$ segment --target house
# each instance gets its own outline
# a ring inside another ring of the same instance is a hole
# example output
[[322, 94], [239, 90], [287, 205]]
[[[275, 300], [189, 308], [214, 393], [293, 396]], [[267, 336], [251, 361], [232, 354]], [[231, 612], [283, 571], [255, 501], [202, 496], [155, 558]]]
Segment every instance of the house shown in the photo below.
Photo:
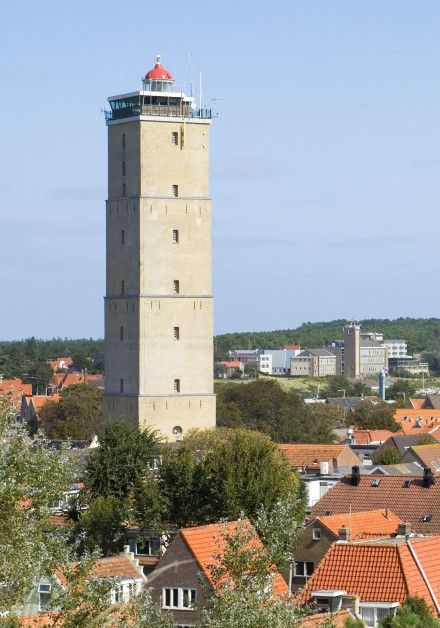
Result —
[[[123, 554], [97, 560], [92, 569], [90, 577], [100, 579], [109, 578], [116, 579], [111, 592], [111, 602], [115, 604], [129, 601], [135, 595], [139, 594], [146, 582], [146, 578], [133, 554], [129, 550], [128, 546], [125, 546]], [[61, 587], [67, 585], [63, 573], [59, 571], [52, 577], [42, 577], [24, 605], [16, 613], [21, 616], [34, 616], [41, 612], [47, 612], [53, 610], [51, 606], [51, 592], [55, 579]]]
[[30, 396], [32, 396], [32, 384], [24, 384], [21, 379], [17, 378], [13, 379], [4, 379], [0, 374], [0, 397], [4, 397], [8, 399], [18, 414], [21, 408], [23, 398]]
[[291, 357], [290, 366], [290, 372], [292, 376], [322, 377], [336, 374], [336, 364], [337, 360], [335, 355], [326, 349], [307, 349]]
[[[431, 394], [426, 397], [423, 401], [423, 403], [420, 407], [424, 409], [434, 409], [439, 410], [440, 408], [440, 394]], [[420, 399], [416, 401], [421, 401]], [[415, 400], [410, 400], [413, 401]]]
[[362, 465], [362, 461], [351, 449], [348, 445], [338, 444], [278, 444], [279, 447], [287, 460], [294, 469], [300, 472], [301, 478], [307, 488], [307, 507], [311, 508], [353, 465]]
[[396, 433], [391, 436], [376, 450], [376, 456], [380, 456], [381, 452], [387, 451], [391, 448], [396, 450], [400, 459], [404, 456], [405, 452], [411, 447], [419, 444], [420, 440], [424, 441], [429, 437], [433, 443], [436, 442], [435, 435], [427, 435], [424, 433], [417, 432], [412, 434]]
[[86, 370], [79, 373], [68, 371], [70, 372], [59, 373], [55, 373], [51, 379], [48, 388], [51, 392], [52, 395], [60, 392], [68, 387], [72, 385], [82, 384], [86, 383], [101, 386], [103, 385], [103, 376], [98, 374], [89, 374]]
[[399, 606], [405, 603], [408, 596], [417, 596], [423, 598], [434, 615], [438, 616], [440, 608], [440, 537], [416, 537], [402, 535], [392, 539], [354, 542], [339, 541], [333, 544], [298, 597], [301, 603], [315, 603], [321, 611], [337, 611], [343, 608], [349, 608], [370, 627], [375, 627], [381, 619], [389, 613], [394, 614]]
[[418, 464], [423, 468], [430, 468], [436, 473], [440, 473], [440, 443], [417, 445], [409, 447], [401, 459], [402, 463], [410, 462], [414, 462]]
[[294, 555], [295, 559], [293, 575], [293, 582], [294, 588], [303, 587], [333, 543], [338, 540], [351, 541], [384, 537], [407, 532], [408, 526], [394, 513], [387, 508], [370, 511], [365, 511], [326, 516], [318, 516], [313, 518], [298, 535], [295, 545]]
[[388, 508], [404, 521], [410, 523], [413, 531], [422, 534], [440, 534], [440, 484], [429, 470], [424, 470], [423, 476], [360, 475], [359, 468], [354, 467], [350, 475], [345, 476], [330, 489], [312, 508], [312, 516], [324, 516], [346, 513], [348, 504], [353, 512], [365, 511], [366, 504], [372, 510]]
[[21, 415], [21, 421], [31, 424], [37, 425], [40, 421], [39, 416], [41, 410], [46, 403], [58, 403], [60, 400], [60, 394], [54, 394], [52, 395], [35, 395], [28, 397], [23, 397], [22, 399], [20, 417]]
[[395, 410], [394, 417], [395, 421], [401, 425], [401, 429], [404, 430], [409, 427], [411, 429], [431, 428], [440, 425], [440, 410], [434, 409], [425, 409], [401, 408]]
[[[218, 561], [218, 556], [222, 556], [225, 546], [224, 533], [233, 534], [238, 529], [239, 522], [220, 523], [181, 529], [176, 535], [161, 558], [158, 565], [148, 579], [148, 584], [153, 590], [153, 598], [160, 602], [163, 608], [172, 610], [176, 624], [180, 626], [192, 626], [200, 619], [199, 612], [193, 606], [203, 604], [206, 598], [206, 586], [216, 588], [211, 569]], [[271, 583], [271, 592], [273, 596], [279, 596], [287, 594], [287, 586], [282, 576], [274, 567]], [[251, 543], [264, 550], [263, 545], [256, 534]]]
[[238, 370], [243, 374], [245, 365], [244, 363], [237, 360], [232, 360], [228, 361], [220, 361], [219, 364], [223, 365], [226, 369], [225, 377], [230, 378], [232, 374], [233, 373]]
[[259, 356], [262, 350], [258, 349], [239, 349], [233, 350], [228, 352], [229, 360], [235, 361], [239, 361], [245, 364], [249, 363], [257, 366], [259, 362]]
[[73, 366], [73, 362], [72, 358], [68, 357], [58, 357], [53, 360], [48, 362], [52, 369], [53, 369], [54, 373], [58, 373], [60, 371], [65, 371]]
[[286, 375], [290, 374], [291, 362], [291, 358], [301, 352], [296, 349], [264, 349], [260, 351], [259, 360], [259, 370], [263, 373], [274, 375]]

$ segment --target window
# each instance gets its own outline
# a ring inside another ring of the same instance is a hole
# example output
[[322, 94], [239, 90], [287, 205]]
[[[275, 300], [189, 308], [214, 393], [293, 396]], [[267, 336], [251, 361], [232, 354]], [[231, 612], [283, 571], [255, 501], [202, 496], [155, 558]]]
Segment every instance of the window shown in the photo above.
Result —
[[125, 198], [126, 194], [126, 185], [124, 182], [122, 185], [122, 196], [124, 196]]
[[122, 135], [122, 148], [125, 148], [126, 144], [126, 135], [124, 132]]
[[124, 337], [124, 328], [122, 325], [120, 328], [120, 340], [123, 341]]
[[123, 601], [123, 588], [121, 585], [117, 585], [112, 591], [113, 595], [113, 603], [117, 604]]
[[308, 577], [312, 575], [314, 567], [314, 563], [309, 561], [295, 561], [295, 576], [306, 577]]
[[125, 243], [125, 230], [122, 230], [121, 233], [121, 244], [124, 245]]
[[177, 145], [178, 143], [178, 132], [172, 132], [172, 143], [173, 145]]
[[173, 243], [178, 243], [179, 241], [179, 231], [175, 229], [173, 229], [172, 235], [172, 239]]
[[122, 377], [120, 380], [120, 393], [123, 393], [124, 391], [124, 380]]
[[320, 540], [321, 538], [321, 529], [319, 528], [314, 528], [313, 531], [313, 540]]
[[173, 283], [173, 291], [176, 295], [177, 294], [180, 292], [180, 284], [179, 280], [174, 280]]
[[138, 540], [136, 544], [136, 554], [140, 555], [153, 556], [158, 556], [160, 552], [160, 543], [159, 539], [155, 538], [147, 538], [149, 539]]
[[122, 163], [122, 175], [125, 176], [126, 174], [126, 163], [124, 160]]
[[45, 611], [50, 610], [51, 606], [50, 607], [51, 589], [51, 583], [40, 583], [38, 588], [39, 598], [39, 611]]
[[174, 392], [180, 392], [180, 379], [174, 379]]
[[121, 280], [121, 293], [122, 295], [125, 294], [125, 281], [123, 280]]
[[173, 329], [173, 335], [175, 340], [179, 340], [180, 338], [180, 328], [175, 326]]
[[163, 607], [167, 608], [186, 609], [193, 610], [197, 596], [195, 589], [183, 588], [163, 588]]
[[395, 616], [396, 608], [396, 604], [394, 603], [389, 604], [383, 603], [379, 603], [375, 605], [371, 603], [369, 604], [360, 604], [359, 609], [360, 614], [367, 626], [377, 626], [378, 622], [385, 617], [390, 614]]
[[174, 184], [173, 186], [172, 184], [172, 196], [177, 197], [178, 197], [178, 185]]

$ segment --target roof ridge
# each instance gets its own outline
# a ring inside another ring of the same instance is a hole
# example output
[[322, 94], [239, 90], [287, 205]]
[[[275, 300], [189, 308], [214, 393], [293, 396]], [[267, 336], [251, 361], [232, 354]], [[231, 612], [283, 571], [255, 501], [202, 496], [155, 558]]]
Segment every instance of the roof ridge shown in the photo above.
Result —
[[431, 585], [425, 572], [420, 562], [415, 550], [412, 546], [409, 538], [407, 541], [407, 545], [414, 561], [421, 574], [424, 581], [427, 587], [433, 601], [438, 614], [440, 614], [440, 606], [435, 595]]

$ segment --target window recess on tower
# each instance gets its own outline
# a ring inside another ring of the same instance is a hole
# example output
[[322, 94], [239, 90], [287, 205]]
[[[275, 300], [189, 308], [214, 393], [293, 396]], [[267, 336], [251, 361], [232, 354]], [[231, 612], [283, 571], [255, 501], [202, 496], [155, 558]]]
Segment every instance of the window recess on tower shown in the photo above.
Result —
[[179, 194], [178, 185], [174, 184], [172, 186], [172, 196], [174, 197], [178, 197]]
[[172, 132], [172, 138], [171, 136], [172, 144], [174, 145], [178, 145], [178, 132]]
[[180, 338], [180, 328], [175, 326], [173, 329], [173, 336], [175, 340], [179, 340]]
[[179, 280], [174, 280], [173, 283], [173, 291], [175, 294], [179, 294], [180, 292], [180, 284]]
[[179, 393], [181, 389], [180, 383], [180, 379], [174, 379], [174, 392]]
[[173, 229], [172, 235], [172, 239], [173, 243], [179, 243], [179, 230], [175, 229]]

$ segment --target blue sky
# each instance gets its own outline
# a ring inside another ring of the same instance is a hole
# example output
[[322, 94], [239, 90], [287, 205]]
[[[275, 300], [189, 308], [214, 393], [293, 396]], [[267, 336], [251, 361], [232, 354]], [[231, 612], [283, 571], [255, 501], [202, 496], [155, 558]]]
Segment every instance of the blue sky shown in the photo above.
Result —
[[92, 1], [34, 3], [27, 0], [3, 8], [0, 28], [1, 130], [0, 276], [3, 301], [0, 316], [1, 339], [35, 336], [100, 337], [103, 333], [103, 319], [106, 174], [106, 129], [101, 111], [108, 95], [138, 89], [141, 75], [153, 66], [156, 53], [182, 86], [187, 81], [189, 51], [195, 76], [202, 71], [206, 106], [213, 103], [219, 114], [212, 127], [211, 192], [214, 202], [214, 281], [216, 333], [294, 327], [302, 322], [347, 317], [438, 316], [440, 296], [437, 291], [439, 268], [440, 83], [440, 3], [436, 0], [333, 0], [173, 1], [165, 3]]

